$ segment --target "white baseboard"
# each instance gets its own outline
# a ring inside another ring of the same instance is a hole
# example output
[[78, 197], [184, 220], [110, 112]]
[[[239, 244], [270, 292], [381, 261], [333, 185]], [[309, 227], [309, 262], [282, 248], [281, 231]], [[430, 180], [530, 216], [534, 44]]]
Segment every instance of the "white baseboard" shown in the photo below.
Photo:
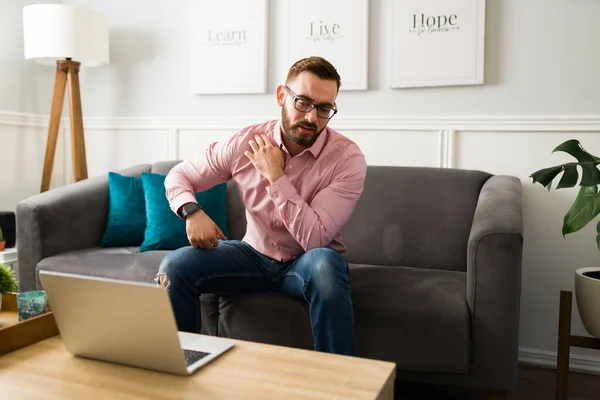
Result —
[[[557, 355], [555, 352], [532, 349], [521, 348], [519, 354], [519, 362], [523, 365], [552, 369], [556, 369], [557, 359]], [[572, 354], [570, 357], [569, 367], [570, 371], [587, 373], [600, 374], [600, 357], [594, 357]]]

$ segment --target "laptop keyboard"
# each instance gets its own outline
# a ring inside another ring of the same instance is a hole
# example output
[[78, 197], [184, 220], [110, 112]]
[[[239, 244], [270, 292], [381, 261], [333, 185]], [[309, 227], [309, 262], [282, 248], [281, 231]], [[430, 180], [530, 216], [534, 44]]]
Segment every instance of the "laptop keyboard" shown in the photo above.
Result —
[[198, 351], [191, 350], [187, 349], [183, 349], [186, 362], [187, 365], [189, 366], [207, 356], [211, 354], [212, 353], [209, 353]]

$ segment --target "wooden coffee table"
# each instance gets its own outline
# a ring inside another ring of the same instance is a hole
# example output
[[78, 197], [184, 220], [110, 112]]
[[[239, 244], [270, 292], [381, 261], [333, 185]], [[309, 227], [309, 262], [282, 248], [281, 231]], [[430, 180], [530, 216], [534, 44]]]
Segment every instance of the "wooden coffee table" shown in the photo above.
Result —
[[72, 356], [66, 350], [58, 335], [15, 351], [0, 357], [0, 393], [2, 398], [87, 399], [123, 398], [130, 399], [288, 399], [393, 399], [395, 372], [395, 363], [322, 353], [318, 352], [237, 340], [235, 347], [188, 378]]

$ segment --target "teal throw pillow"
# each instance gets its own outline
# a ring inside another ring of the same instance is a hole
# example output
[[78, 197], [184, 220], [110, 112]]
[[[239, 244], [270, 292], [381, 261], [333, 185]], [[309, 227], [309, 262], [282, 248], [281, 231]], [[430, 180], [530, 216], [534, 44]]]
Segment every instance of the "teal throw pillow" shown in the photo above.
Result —
[[100, 243], [101, 247], [140, 246], [144, 239], [144, 235], [146, 227], [146, 218], [145, 203], [143, 187], [141, 178], [125, 176], [110, 171], [108, 174], [109, 198], [109, 203], [107, 224]]
[[[185, 221], [178, 217], [170, 208], [164, 185], [166, 175], [144, 172], [141, 177], [142, 181], [146, 207], [146, 227], [143, 242], [139, 252], [154, 250], [171, 250], [190, 245], [187, 237]], [[219, 227], [228, 238], [229, 236], [227, 229], [226, 204], [225, 205], [227, 184], [223, 183], [203, 192], [195, 193], [196, 200], [206, 213]]]

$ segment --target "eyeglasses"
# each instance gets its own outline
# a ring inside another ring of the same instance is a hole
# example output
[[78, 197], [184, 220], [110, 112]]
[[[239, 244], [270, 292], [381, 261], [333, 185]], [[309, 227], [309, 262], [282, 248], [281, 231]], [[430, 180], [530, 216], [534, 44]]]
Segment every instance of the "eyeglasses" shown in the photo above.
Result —
[[310, 101], [305, 99], [299, 98], [291, 91], [287, 85], [283, 85], [284, 88], [294, 101], [294, 106], [296, 110], [307, 113], [311, 111], [315, 108], [317, 109], [317, 116], [324, 119], [331, 119], [338, 111], [338, 110], [330, 106], [317, 105]]

